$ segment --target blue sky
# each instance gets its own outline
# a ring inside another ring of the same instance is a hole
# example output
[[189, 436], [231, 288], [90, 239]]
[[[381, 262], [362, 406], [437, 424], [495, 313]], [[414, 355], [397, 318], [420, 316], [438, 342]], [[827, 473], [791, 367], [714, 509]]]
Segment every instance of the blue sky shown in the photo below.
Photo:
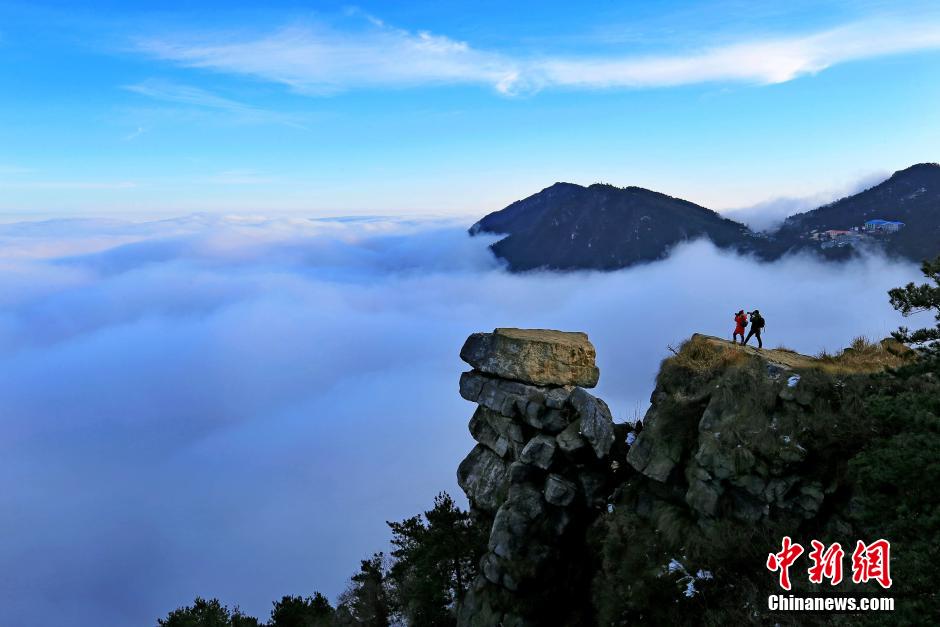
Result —
[[856, 181], [939, 157], [940, 11], [933, 3], [827, 2], [754, 3], [750, 2], [476, 2], [274, 3], [172, 2], [0, 3], [0, 213], [22, 215], [147, 215], [207, 211], [331, 215], [364, 213], [481, 215], [560, 180], [642, 185], [720, 209], [746, 206], [780, 196], [805, 196], [845, 189]]

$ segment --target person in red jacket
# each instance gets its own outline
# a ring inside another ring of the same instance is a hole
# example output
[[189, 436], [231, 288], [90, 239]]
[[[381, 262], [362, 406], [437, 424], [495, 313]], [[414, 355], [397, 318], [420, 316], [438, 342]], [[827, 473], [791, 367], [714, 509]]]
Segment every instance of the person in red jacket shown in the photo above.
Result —
[[733, 342], [737, 344], [737, 337], [740, 336], [742, 345], [744, 344], [745, 328], [748, 323], [748, 318], [742, 308], [734, 317], [736, 325], [733, 336]]

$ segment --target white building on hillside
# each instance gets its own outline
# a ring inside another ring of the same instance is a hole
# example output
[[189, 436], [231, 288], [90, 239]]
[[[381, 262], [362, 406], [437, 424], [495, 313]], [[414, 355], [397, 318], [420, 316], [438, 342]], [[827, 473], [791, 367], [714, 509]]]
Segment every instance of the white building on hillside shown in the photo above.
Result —
[[902, 222], [898, 221], [891, 221], [880, 219], [873, 219], [865, 222], [865, 230], [869, 232], [873, 232], [894, 233], [902, 229], [906, 225]]

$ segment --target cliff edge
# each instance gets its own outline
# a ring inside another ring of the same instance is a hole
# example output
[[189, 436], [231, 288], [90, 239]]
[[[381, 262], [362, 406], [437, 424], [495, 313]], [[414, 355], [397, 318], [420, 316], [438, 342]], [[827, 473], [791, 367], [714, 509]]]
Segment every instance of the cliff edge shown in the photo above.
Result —
[[[701, 611], [711, 611], [713, 620], [769, 621], [765, 600], [776, 582], [763, 565], [783, 535], [841, 540], [851, 548], [856, 537], [868, 531], [864, 490], [859, 490], [859, 470], [872, 443], [891, 434], [871, 406], [871, 398], [892, 398], [913, 385], [928, 396], [940, 390], [931, 372], [902, 380], [884, 372], [912, 360], [904, 346], [890, 340], [874, 345], [860, 340], [836, 356], [809, 357], [786, 349], [759, 350], [696, 334], [663, 362], [640, 431], [633, 425], [614, 423], [606, 403], [583, 389], [597, 381], [593, 347], [585, 334], [498, 329], [491, 334], [473, 334], [460, 354], [475, 368], [461, 375], [460, 394], [478, 405], [468, 427], [478, 443], [459, 467], [458, 476], [478, 523], [489, 529], [489, 540], [478, 577], [459, 611], [459, 625], [579, 625], [682, 621]], [[806, 594], [848, 594], [833, 586]], [[728, 612], [714, 614], [719, 593]], [[874, 592], [851, 590], [857, 596]]]

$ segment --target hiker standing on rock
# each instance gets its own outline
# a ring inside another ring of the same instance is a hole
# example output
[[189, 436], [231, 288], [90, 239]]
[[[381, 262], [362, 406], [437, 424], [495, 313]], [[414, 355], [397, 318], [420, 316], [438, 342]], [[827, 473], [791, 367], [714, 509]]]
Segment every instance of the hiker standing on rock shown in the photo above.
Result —
[[740, 336], [742, 345], [744, 344], [745, 328], [748, 323], [748, 319], [743, 309], [733, 316], [736, 324], [733, 335], [733, 343], [737, 343], [738, 336]]
[[765, 321], [758, 310], [756, 308], [754, 311], [749, 313], [750, 317], [751, 329], [742, 343], [746, 345], [752, 336], [756, 336], [758, 343], [758, 348], [762, 348], [761, 332], [765, 326]]

